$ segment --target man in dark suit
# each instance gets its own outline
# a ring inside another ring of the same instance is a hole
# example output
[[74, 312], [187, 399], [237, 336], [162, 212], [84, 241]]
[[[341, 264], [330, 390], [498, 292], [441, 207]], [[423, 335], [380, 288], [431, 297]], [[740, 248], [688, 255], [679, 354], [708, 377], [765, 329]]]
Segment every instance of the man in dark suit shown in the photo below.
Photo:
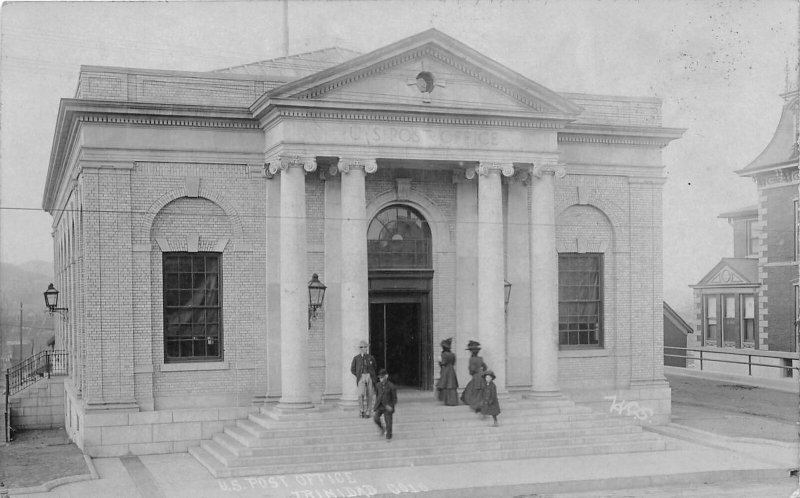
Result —
[[362, 340], [359, 345], [360, 353], [355, 356], [351, 363], [351, 372], [356, 378], [359, 394], [360, 416], [363, 418], [369, 418], [369, 411], [373, 405], [374, 387], [377, 382], [376, 367], [376, 361], [373, 355], [369, 354], [369, 346], [367, 342]]
[[[386, 369], [381, 369], [379, 373], [380, 381], [377, 386], [376, 400], [374, 410], [374, 422], [378, 425], [381, 437], [385, 434], [387, 442], [391, 442], [392, 436], [392, 423], [393, 415], [397, 401], [396, 387], [388, 379], [388, 374]], [[381, 423], [380, 416], [383, 415], [385, 423], [385, 428]]]

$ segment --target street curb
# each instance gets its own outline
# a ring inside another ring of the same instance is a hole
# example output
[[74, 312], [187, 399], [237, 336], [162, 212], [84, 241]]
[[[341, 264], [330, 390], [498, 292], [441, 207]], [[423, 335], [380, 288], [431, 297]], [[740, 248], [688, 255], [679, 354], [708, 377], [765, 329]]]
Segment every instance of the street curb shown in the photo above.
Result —
[[11, 488], [8, 490], [9, 496], [22, 495], [38, 493], [46, 493], [57, 487], [62, 485], [85, 481], [99, 479], [99, 475], [96, 470], [91, 458], [84, 454], [84, 458], [90, 473], [72, 476], [68, 476], [52, 480], [37, 486], [18, 488]]
[[[784, 478], [788, 476], [788, 470], [780, 469], [757, 469], [755, 470], [732, 470], [708, 471], [689, 473], [623, 477], [572, 481], [563, 481], [490, 486], [471, 488], [457, 488], [423, 491], [414, 495], [429, 498], [451, 498], [455, 496], [462, 498], [530, 498], [541, 497], [542, 493], [553, 494], [632, 489], [694, 483], [769, 480]], [[371, 495], [375, 498], [387, 498], [397, 496], [391, 493]]]
[[[671, 423], [665, 426], [647, 426], [642, 429], [666, 436], [685, 440], [709, 446], [726, 442], [729, 443], [739, 443], [778, 447], [782, 449], [791, 450], [797, 449], [797, 444], [792, 442], [786, 442], [769, 439], [724, 435], [703, 430], [679, 424]], [[697, 436], [697, 438], [693, 438], [689, 435]]]

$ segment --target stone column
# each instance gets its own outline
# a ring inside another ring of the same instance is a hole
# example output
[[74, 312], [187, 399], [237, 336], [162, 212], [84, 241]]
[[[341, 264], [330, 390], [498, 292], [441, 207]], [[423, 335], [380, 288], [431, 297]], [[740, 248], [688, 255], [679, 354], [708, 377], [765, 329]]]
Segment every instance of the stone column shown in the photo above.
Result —
[[309, 276], [306, 265], [306, 226], [305, 173], [316, 170], [315, 157], [293, 157], [281, 157], [279, 162], [271, 162], [269, 167], [270, 173], [275, 174], [280, 170], [280, 242], [281, 264], [280, 270], [281, 312], [281, 396], [277, 408], [289, 410], [311, 408], [308, 381], [308, 284]]
[[357, 350], [357, 345], [360, 340], [369, 341], [367, 250], [367, 233], [365, 175], [377, 171], [376, 160], [363, 160], [347, 158], [340, 158], [338, 170], [342, 173], [341, 180], [341, 309], [342, 328], [341, 333], [342, 385], [341, 406], [354, 409], [358, 404], [358, 391], [356, 382], [350, 371], [351, 361]]
[[530, 305], [531, 299], [530, 267], [529, 200], [530, 183], [528, 168], [516, 170], [514, 176], [507, 179], [507, 193], [505, 243], [506, 278], [511, 285], [509, 302], [506, 308], [506, 341], [509, 346], [507, 352], [507, 385], [531, 385], [531, 361]]
[[[455, 307], [455, 347], [453, 351], [457, 357], [457, 368], [460, 376], [466, 375], [470, 353], [464, 349], [470, 339], [479, 339], [478, 326], [478, 287], [477, 283], [478, 263], [478, 210], [477, 181], [473, 181], [475, 177], [474, 169], [468, 171], [455, 173], [453, 180], [456, 185], [456, 267], [455, 280], [456, 284]], [[468, 380], [461, 382], [463, 388]]]
[[532, 396], [560, 396], [558, 385], [558, 355], [559, 347], [558, 324], [558, 257], [556, 249], [555, 212], [555, 196], [554, 177], [564, 178], [565, 174], [564, 168], [554, 165], [536, 165], [532, 167], [531, 238], [531, 279], [532, 291], [531, 314], [532, 349]]
[[478, 188], [478, 309], [479, 340], [483, 348], [481, 354], [489, 368], [493, 370], [497, 377], [495, 381], [498, 393], [506, 393], [506, 340], [504, 298], [504, 251], [502, 193], [500, 177], [501, 171], [506, 176], [511, 176], [514, 172], [512, 163], [481, 162], [476, 171], [479, 177]]

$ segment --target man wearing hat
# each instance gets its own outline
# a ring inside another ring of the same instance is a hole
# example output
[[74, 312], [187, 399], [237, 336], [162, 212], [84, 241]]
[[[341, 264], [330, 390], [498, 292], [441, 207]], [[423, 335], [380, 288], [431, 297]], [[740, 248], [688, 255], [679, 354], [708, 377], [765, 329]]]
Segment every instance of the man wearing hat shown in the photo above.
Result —
[[[377, 385], [377, 391], [376, 400], [374, 408], [374, 422], [379, 426], [380, 435], [385, 435], [387, 442], [391, 442], [392, 436], [392, 431], [393, 415], [397, 401], [396, 387], [388, 379], [388, 373], [386, 369], [381, 369], [379, 375], [380, 381]], [[380, 416], [384, 416], [385, 428], [381, 423]]]
[[376, 360], [369, 352], [369, 344], [362, 339], [359, 344], [359, 353], [353, 359], [351, 363], [351, 373], [355, 376], [359, 392], [360, 418], [369, 418], [369, 413], [373, 404], [374, 386], [377, 382], [376, 369]]

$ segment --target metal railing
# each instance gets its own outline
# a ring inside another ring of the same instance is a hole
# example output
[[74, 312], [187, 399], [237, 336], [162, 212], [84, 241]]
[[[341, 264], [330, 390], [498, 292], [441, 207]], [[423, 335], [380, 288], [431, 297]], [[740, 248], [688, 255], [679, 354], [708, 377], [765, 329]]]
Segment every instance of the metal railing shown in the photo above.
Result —
[[[753, 363], [753, 358], [768, 358], [786, 360], [799, 360], [797, 353], [787, 352], [781, 354], [777, 352], [771, 352], [768, 354], [761, 353], [756, 350], [739, 351], [719, 350], [712, 350], [701, 348], [687, 348], [671, 346], [664, 346], [664, 357], [669, 357], [678, 358], [686, 361], [687, 363], [691, 361], [699, 361], [699, 369], [703, 371], [703, 362], [714, 362], [727, 363], [741, 365], [746, 365], [748, 369], [748, 375], [752, 375], [752, 371], [753, 367], [779, 368], [786, 371], [799, 370], [800, 365], [794, 366], [760, 363]], [[739, 360], [733, 360], [717, 358], [709, 358], [708, 355], [730, 355], [736, 357], [747, 357], [747, 361]], [[675, 350], [682, 351], [684, 354], [668, 354], [666, 350]], [[689, 355], [688, 352], [696, 352], [700, 355]], [[704, 359], [704, 352], [706, 356]]]
[[68, 355], [66, 351], [54, 351], [46, 350], [38, 353], [24, 360], [15, 366], [7, 369], [5, 375], [4, 398], [4, 438], [6, 442], [10, 441], [11, 425], [11, 416], [9, 404], [9, 397], [44, 378], [49, 378], [53, 376], [64, 376], [68, 374]]

